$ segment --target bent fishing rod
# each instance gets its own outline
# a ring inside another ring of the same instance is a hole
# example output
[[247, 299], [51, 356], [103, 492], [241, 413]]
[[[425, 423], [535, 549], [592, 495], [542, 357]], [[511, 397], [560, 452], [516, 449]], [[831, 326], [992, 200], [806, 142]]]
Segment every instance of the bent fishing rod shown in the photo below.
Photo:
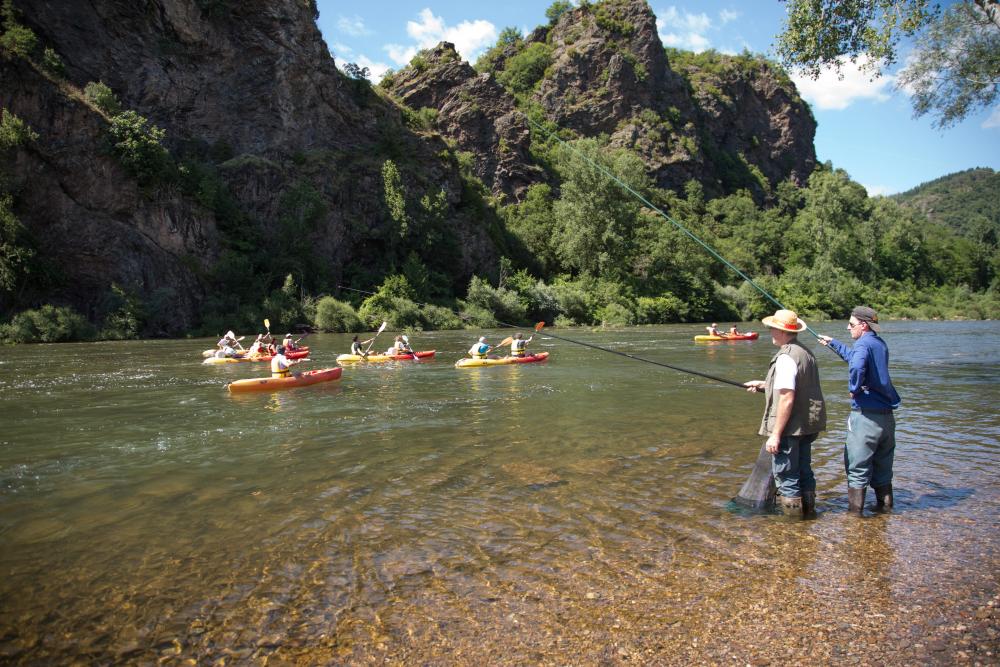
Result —
[[[555, 335], [550, 332], [546, 332], [546, 336], [609, 353], [625, 357], [630, 359], [663, 367], [680, 372], [690, 374], [730, 385], [739, 387], [744, 390], [748, 389], [744, 383], [701, 372], [672, 365], [604, 347]], [[540, 332], [545, 325], [544, 321], [537, 323], [534, 328], [536, 332]]]

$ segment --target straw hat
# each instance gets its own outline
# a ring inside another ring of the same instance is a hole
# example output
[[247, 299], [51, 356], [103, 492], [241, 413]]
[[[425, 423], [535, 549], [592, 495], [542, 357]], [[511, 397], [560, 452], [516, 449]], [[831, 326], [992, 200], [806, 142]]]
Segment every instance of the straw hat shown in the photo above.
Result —
[[807, 326], [805, 322], [799, 318], [795, 312], [790, 310], [777, 310], [773, 316], [767, 316], [762, 319], [762, 323], [767, 327], [795, 333], [805, 330]]

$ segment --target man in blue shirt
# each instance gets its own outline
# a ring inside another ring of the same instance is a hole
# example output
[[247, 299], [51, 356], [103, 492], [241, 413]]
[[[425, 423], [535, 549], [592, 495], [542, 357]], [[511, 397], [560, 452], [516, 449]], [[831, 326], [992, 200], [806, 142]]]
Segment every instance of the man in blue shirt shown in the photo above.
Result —
[[872, 486], [876, 496], [876, 509], [883, 510], [893, 506], [892, 483], [892, 471], [895, 443], [895, 423], [893, 411], [900, 403], [900, 398], [892, 384], [888, 368], [889, 355], [886, 343], [878, 336], [879, 326], [877, 312], [865, 305], [852, 309], [847, 328], [855, 342], [852, 348], [828, 336], [819, 336], [820, 343], [830, 347], [849, 364], [849, 388], [852, 411], [849, 417], [845, 451], [845, 465], [848, 481], [848, 498], [849, 512], [862, 514], [867, 486]]

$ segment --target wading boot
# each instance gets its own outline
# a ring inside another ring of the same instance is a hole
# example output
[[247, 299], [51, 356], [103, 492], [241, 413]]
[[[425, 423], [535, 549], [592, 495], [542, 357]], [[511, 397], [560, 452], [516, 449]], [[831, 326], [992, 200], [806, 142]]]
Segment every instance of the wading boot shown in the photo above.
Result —
[[863, 516], [865, 498], [867, 487], [855, 488], [849, 486], [848, 493], [848, 513], [855, 514], [858, 516]]
[[779, 504], [784, 514], [793, 515], [802, 515], [802, 497], [792, 497], [778, 496]]
[[803, 492], [802, 497], [802, 515], [806, 517], [815, 515], [815, 509], [816, 495], [815, 491], [809, 491], [807, 492]]
[[876, 503], [876, 510], [881, 511], [887, 511], [892, 509], [893, 505], [893, 492], [891, 483], [884, 486], [873, 487]]

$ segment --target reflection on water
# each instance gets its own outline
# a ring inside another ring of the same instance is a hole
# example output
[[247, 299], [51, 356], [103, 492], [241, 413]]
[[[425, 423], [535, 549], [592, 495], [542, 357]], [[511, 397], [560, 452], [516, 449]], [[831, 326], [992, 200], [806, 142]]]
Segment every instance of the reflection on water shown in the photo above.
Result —
[[[895, 513], [860, 521], [847, 515], [842, 460], [846, 365], [816, 346], [832, 427], [815, 445], [820, 517], [808, 523], [774, 515], [743, 515], [726, 508], [755, 462], [761, 398], [734, 388], [539, 336], [531, 347], [553, 353], [548, 363], [455, 370], [469, 336], [461, 332], [427, 333], [415, 344], [439, 350], [436, 360], [350, 366], [340, 382], [270, 394], [228, 395], [226, 382], [266, 373], [263, 364], [200, 365], [204, 340], [20, 347], [0, 350], [4, 426], [0, 444], [0, 656], [13, 663], [263, 660], [316, 664], [370, 660], [405, 662], [564, 662], [568, 654], [583, 662], [744, 660], [771, 643], [784, 647], [791, 627], [810, 639], [787, 654], [835, 663], [862, 635], [906, 651], [884, 620], [904, 612], [914, 620], [968, 604], [997, 587], [998, 446], [997, 373], [1000, 361], [995, 323], [905, 323], [886, 326], [900, 393]], [[564, 332], [565, 336], [740, 381], [762, 377], [773, 349], [767, 340], [718, 346], [694, 345], [695, 326]], [[349, 346], [349, 336], [313, 336], [313, 368], [327, 367]], [[816, 329], [840, 335], [840, 322]]]

